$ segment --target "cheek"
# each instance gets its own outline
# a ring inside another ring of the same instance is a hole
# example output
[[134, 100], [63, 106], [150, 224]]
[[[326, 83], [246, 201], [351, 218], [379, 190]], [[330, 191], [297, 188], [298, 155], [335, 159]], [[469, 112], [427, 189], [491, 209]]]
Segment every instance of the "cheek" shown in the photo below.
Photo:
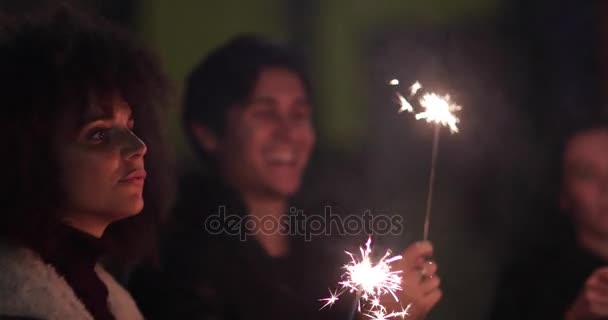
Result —
[[573, 183], [570, 189], [570, 192], [573, 204], [575, 208], [574, 209], [581, 214], [588, 214], [592, 212], [596, 206], [599, 196], [599, 191], [596, 185], [597, 184], [585, 182], [579, 183]]
[[316, 138], [314, 130], [311, 125], [306, 127], [302, 127], [299, 131], [297, 135], [298, 139], [297, 140], [303, 152], [307, 155], [309, 155], [312, 149], [313, 149], [316, 142]]
[[112, 182], [117, 178], [117, 174], [118, 165], [117, 156], [107, 152], [96, 152], [80, 150], [72, 150], [67, 152], [62, 164], [65, 187], [74, 198], [85, 198], [102, 195], [104, 191], [109, 189], [113, 186]]
[[254, 127], [244, 125], [232, 130], [229, 135], [225, 137], [221, 142], [222, 148], [219, 160], [225, 164], [229, 170], [248, 171], [258, 166], [262, 159], [262, 154], [261, 150], [264, 143], [264, 133]]
[[272, 130], [271, 128], [262, 126], [250, 126], [248, 127], [244, 127], [242, 131], [240, 132], [239, 145], [242, 152], [249, 161], [258, 161], [262, 160], [262, 155], [265, 147], [273, 143]]

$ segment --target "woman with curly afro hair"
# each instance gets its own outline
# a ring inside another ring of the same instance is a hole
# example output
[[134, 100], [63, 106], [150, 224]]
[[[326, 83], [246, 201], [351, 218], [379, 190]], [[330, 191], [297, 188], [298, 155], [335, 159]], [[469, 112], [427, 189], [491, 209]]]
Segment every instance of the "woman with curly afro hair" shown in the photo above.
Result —
[[141, 314], [130, 296], [99, 263], [100, 257], [118, 253], [129, 258], [155, 251], [154, 245], [146, 240], [169, 205], [171, 179], [167, 170], [158, 117], [167, 99], [167, 83], [155, 58], [130, 38], [101, 19], [85, 16], [64, 6], [50, 12], [3, 22], [0, 26], [0, 135], [3, 149], [0, 187], [0, 318], [71, 319], [142, 319]]

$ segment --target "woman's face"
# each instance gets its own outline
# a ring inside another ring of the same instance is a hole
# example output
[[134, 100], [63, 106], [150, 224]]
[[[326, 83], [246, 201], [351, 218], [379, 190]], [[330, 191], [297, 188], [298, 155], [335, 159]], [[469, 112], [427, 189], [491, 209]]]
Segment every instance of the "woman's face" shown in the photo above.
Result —
[[73, 134], [61, 135], [56, 147], [61, 171], [61, 182], [67, 196], [65, 204], [60, 213], [64, 221], [84, 231], [100, 236], [109, 223], [140, 213], [144, 205], [142, 195], [146, 173], [144, 169], [144, 157], [147, 150], [146, 146], [132, 131], [134, 124], [130, 106], [117, 95], [103, 103], [110, 103], [110, 108], [104, 108], [99, 104], [92, 105], [86, 113], [84, 124]]
[[608, 236], [608, 128], [599, 128], [580, 133], [570, 140], [565, 151], [564, 158], [564, 192], [562, 196], [562, 208], [571, 212], [576, 222], [579, 230]]
[[285, 68], [266, 68], [261, 72], [254, 87], [249, 101], [245, 106], [230, 109], [227, 115], [227, 124], [224, 135], [220, 136], [214, 152], [224, 174], [240, 191], [260, 193], [266, 195], [283, 197], [290, 196], [298, 190], [303, 172], [307, 165], [316, 138], [311, 121], [311, 107], [304, 85], [298, 75]]

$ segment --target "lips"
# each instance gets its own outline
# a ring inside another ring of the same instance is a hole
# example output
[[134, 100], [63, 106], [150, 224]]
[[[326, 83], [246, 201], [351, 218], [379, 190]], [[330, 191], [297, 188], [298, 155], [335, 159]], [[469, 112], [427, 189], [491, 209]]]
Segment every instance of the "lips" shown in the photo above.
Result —
[[282, 152], [267, 152], [264, 156], [265, 160], [270, 164], [275, 165], [287, 165], [292, 166], [296, 164], [296, 157], [295, 152], [284, 151]]
[[143, 169], [136, 169], [131, 171], [125, 176], [119, 180], [119, 183], [131, 183], [142, 182], [145, 180], [146, 176], [146, 171]]

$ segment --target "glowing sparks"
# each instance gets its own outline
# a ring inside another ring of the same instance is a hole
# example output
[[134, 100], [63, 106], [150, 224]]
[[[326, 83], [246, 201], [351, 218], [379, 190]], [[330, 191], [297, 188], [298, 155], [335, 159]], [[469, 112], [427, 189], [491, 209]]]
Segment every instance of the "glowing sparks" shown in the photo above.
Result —
[[401, 317], [399, 318], [405, 319], [406, 316], [410, 314], [408, 312], [411, 305], [410, 303], [406, 308], [401, 311], [397, 312], [392, 312], [388, 314], [387, 315], [385, 311], [381, 310], [374, 311], [366, 314], [364, 314], [368, 317], [373, 320], [388, 320], [386, 319]]
[[383, 258], [378, 263], [373, 264], [370, 258], [371, 250], [371, 238], [367, 241], [365, 249], [360, 248], [361, 258], [358, 262], [352, 253], [346, 252], [351, 258], [351, 263], [345, 266], [346, 271], [345, 276], [345, 280], [339, 283], [344, 287], [352, 290], [350, 291], [360, 291], [370, 300], [376, 299], [384, 294], [389, 293], [398, 301], [394, 291], [402, 290], [401, 285], [401, 271], [391, 271], [390, 263], [403, 258], [399, 256], [390, 257], [390, 251], [387, 251]]
[[422, 87], [423, 86], [419, 83], [421, 82], [416, 81], [410, 88], [410, 92], [412, 96], [416, 94]]
[[349, 252], [345, 253], [351, 258], [351, 262], [344, 266], [345, 272], [342, 277], [342, 281], [339, 283], [341, 287], [339, 291], [330, 292], [330, 297], [319, 300], [326, 303], [320, 309], [333, 305], [337, 301], [339, 296], [345, 292], [356, 293], [359, 298], [357, 310], [361, 311], [361, 305], [368, 308], [364, 314], [373, 319], [387, 319], [407, 314], [407, 309], [397, 312], [392, 312], [387, 314], [387, 310], [380, 302], [382, 296], [390, 294], [396, 302], [400, 302], [395, 292], [402, 290], [401, 283], [402, 279], [401, 274], [402, 270], [393, 271], [390, 264], [403, 258], [399, 255], [391, 256], [391, 251], [387, 251], [383, 257], [376, 263], [372, 262], [371, 256], [371, 236], [366, 243], [365, 248], [361, 247], [359, 258]]
[[399, 111], [399, 112], [403, 112], [405, 111], [410, 112], [414, 112], [413, 106], [401, 95], [398, 92], [397, 95], [399, 99], [401, 107]]
[[331, 297], [320, 299], [318, 300], [321, 301], [325, 302], [325, 304], [319, 309], [322, 309], [328, 306], [330, 306], [334, 304], [335, 302], [339, 300], [337, 291], [331, 292], [333, 291], [329, 290], [330, 296]]
[[397, 79], [393, 79], [389, 81], [389, 85], [396, 86], [400, 84], [399, 80]]
[[420, 105], [426, 110], [415, 115], [417, 120], [424, 119], [428, 122], [434, 122], [449, 127], [452, 133], [458, 132], [457, 123], [460, 121], [452, 112], [461, 110], [461, 107], [455, 104], [451, 103], [449, 94], [442, 97], [434, 93], [426, 93], [420, 100]]
[[[418, 101], [420, 107], [424, 109], [424, 110], [415, 114], [415, 118], [418, 120], [424, 119], [428, 122], [432, 122], [440, 125], [449, 127], [451, 132], [455, 133], [459, 132], [457, 125], [460, 121], [454, 114], [455, 111], [460, 111], [462, 107], [452, 102], [449, 95], [441, 96], [432, 92], [424, 93], [424, 94]], [[399, 112], [407, 111], [412, 113], [415, 112], [414, 108], [410, 102], [404, 97], [401, 94], [397, 93], [400, 106]], [[410, 97], [414, 97], [423, 86], [417, 80], [410, 88]]]

